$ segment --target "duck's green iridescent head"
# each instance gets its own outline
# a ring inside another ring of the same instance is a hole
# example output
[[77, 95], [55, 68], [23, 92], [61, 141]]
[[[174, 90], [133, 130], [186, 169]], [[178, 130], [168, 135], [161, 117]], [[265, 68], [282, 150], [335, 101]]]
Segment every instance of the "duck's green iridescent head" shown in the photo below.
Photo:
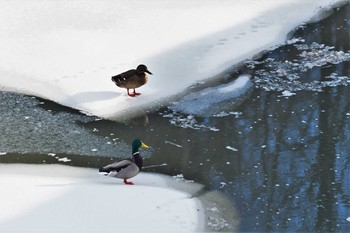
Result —
[[149, 148], [150, 147], [145, 144], [139, 139], [134, 139], [132, 143], [132, 153], [138, 152], [138, 149], [141, 147], [147, 149], [145, 148]]

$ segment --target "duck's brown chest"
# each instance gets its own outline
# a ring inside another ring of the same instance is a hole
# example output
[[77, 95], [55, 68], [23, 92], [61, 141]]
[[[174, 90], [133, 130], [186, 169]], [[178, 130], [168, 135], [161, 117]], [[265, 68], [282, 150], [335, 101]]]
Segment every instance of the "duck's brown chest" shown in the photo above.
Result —
[[148, 78], [146, 74], [142, 74], [144, 75], [136, 75], [133, 77], [127, 82], [126, 82], [124, 86], [127, 88], [131, 89], [140, 87], [141, 86], [142, 86], [148, 82]]

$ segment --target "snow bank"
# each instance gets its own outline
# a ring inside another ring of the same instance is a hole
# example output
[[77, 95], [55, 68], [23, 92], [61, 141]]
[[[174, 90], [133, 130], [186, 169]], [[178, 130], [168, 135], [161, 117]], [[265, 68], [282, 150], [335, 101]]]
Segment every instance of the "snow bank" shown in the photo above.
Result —
[[165, 176], [146, 173], [141, 173], [133, 179], [135, 186], [124, 185], [121, 180], [102, 176], [97, 174], [96, 170], [83, 168], [79, 168], [57, 165], [28, 165], [18, 164], [14, 165], [0, 164], [0, 184], [1, 188], [0, 199], [0, 232], [128, 232], [174, 232], [203, 230], [204, 219], [202, 206], [197, 198], [190, 198], [189, 194], [169, 188]]
[[[284, 43], [287, 33], [299, 24], [308, 20], [322, 8], [334, 4], [337, 0], [306, 1], [302, 0], [275, 0], [263, 1], [259, 0], [181, 1], [162, 0], [140, 1], [57, 1], [47, 1], [36, 0], [27, 2], [19, 1], [0, 1], [0, 85], [2, 89], [36, 95], [105, 118], [118, 116], [130, 110], [144, 110], [151, 106], [157, 105], [185, 89], [195, 82], [213, 77], [236, 63], [275, 45]], [[147, 85], [141, 88], [142, 95], [136, 99], [128, 97], [125, 90], [117, 88], [110, 80], [111, 76], [131, 68], [135, 68], [139, 63], [145, 63], [154, 74]]]

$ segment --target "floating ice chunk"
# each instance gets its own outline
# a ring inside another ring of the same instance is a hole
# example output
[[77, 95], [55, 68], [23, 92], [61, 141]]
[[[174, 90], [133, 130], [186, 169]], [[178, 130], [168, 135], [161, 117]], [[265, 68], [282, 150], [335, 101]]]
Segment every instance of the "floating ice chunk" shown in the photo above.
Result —
[[0, 155], [6, 155], [8, 153], [6, 152], [0, 152]]
[[228, 112], [223, 111], [217, 114], [213, 115], [213, 117], [227, 117], [225, 116], [235, 115], [236, 119], [237, 118], [241, 115], [242, 115], [242, 112], [232, 112], [234, 111]]
[[182, 146], [180, 145], [166, 140], [165, 143], [168, 144], [175, 146], [179, 148], [182, 148]]
[[191, 115], [185, 116], [181, 114], [174, 111], [175, 112], [169, 113], [161, 113], [159, 114], [166, 118], [170, 118], [170, 120], [169, 120], [171, 124], [182, 128], [188, 128], [197, 130], [202, 129], [207, 129], [215, 132], [220, 130], [217, 128], [198, 123], [194, 116]]
[[144, 166], [143, 169], [147, 169], [157, 167], [167, 166], [169, 164], [165, 163], [161, 163], [163, 164], [158, 164], [154, 165]]
[[179, 180], [183, 180], [184, 179], [184, 175], [183, 174], [180, 174], [173, 176], [174, 179]]
[[289, 40], [287, 40], [287, 44], [294, 44], [298, 42], [305, 42], [305, 39], [304, 39], [300, 37], [298, 38], [293, 38]]
[[216, 231], [221, 231], [219, 230], [223, 229], [228, 226], [228, 224], [226, 220], [222, 218], [214, 217], [209, 217], [208, 220], [208, 227], [209, 227], [215, 230]]
[[57, 155], [54, 153], [48, 153], [48, 157], [49, 156], [55, 157]]
[[295, 95], [296, 95], [296, 93], [288, 91], [289, 90], [286, 90], [282, 92], [282, 96], [289, 97]]
[[227, 85], [223, 86], [219, 88], [218, 89], [219, 92], [223, 93], [227, 93], [237, 91], [246, 86], [250, 79], [250, 76], [248, 75], [243, 75], [241, 76], [240, 76], [233, 82]]
[[58, 158], [58, 161], [63, 162], [69, 162], [72, 160], [67, 158], [68, 157], [64, 157], [62, 158]]
[[179, 174], [172, 177], [177, 181], [188, 182], [195, 182], [192, 180], [187, 180], [185, 179], [183, 174]]
[[349, 216], [346, 220], [349, 222], [350, 222], [350, 218]]
[[216, 117], [223, 117], [231, 115], [230, 114], [226, 112], [223, 111], [221, 112], [212, 116]]
[[213, 212], [219, 212], [219, 209], [215, 206], [211, 208], [206, 209]]
[[[350, 78], [346, 76], [339, 76], [338, 74], [334, 73], [325, 78], [333, 79], [330, 81], [319, 81], [303, 82], [299, 81], [301, 72], [305, 72], [314, 68], [317, 67], [342, 63], [350, 60], [350, 52], [338, 51], [334, 51], [334, 47], [328, 46], [314, 42], [310, 45], [302, 43], [296, 43], [292, 45], [300, 51], [299, 55], [300, 59], [291, 61], [281, 61], [269, 58], [263, 61], [260, 61], [260, 64], [264, 64], [265, 67], [269, 67], [269, 70], [261, 69], [262, 70], [256, 69], [254, 81], [256, 87], [269, 91], [290, 91], [307, 90], [321, 92], [323, 87], [348, 86], [350, 82]], [[251, 66], [255, 66], [255, 62], [250, 62]]]
[[217, 128], [213, 127], [209, 127], [209, 130], [216, 132], [221, 131]]
[[220, 188], [222, 188], [226, 186], [226, 183], [224, 182], [220, 182]]
[[228, 84], [220, 85], [221, 86], [207, 88], [203, 90], [189, 94], [180, 100], [170, 106], [170, 109], [187, 114], [195, 115], [200, 116], [212, 116], [217, 114], [222, 111], [223, 108], [232, 107], [239, 103], [242, 98], [248, 91], [253, 86], [250, 80], [250, 75], [241, 75], [234, 81]]
[[238, 151], [239, 150], [235, 148], [230, 146], [226, 146], [226, 149], [234, 151]]

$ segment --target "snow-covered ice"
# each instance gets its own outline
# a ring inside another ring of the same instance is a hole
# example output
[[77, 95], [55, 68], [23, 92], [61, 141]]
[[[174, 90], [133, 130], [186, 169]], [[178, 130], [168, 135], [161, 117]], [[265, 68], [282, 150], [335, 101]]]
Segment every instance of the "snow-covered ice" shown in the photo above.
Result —
[[[141, 173], [131, 180], [135, 182], [134, 186], [123, 185], [122, 180], [99, 175], [95, 169], [79, 168], [60, 165], [50, 165], [0, 164], [0, 184], [1, 188], [0, 199], [0, 232], [142, 232], [179, 232], [202, 231], [204, 223], [203, 207], [198, 199], [185, 192], [170, 188], [166, 176], [147, 173]], [[168, 180], [174, 180], [170, 176]]]
[[[276, 45], [285, 43], [287, 33], [300, 24], [309, 20], [323, 9], [328, 8], [340, 1], [334, 0], [306, 1], [302, 0], [273, 0], [265, 1], [257, 0], [183, 1], [161, 0], [139, 1], [79, 1], [47, 1], [35, 0], [27, 2], [17, 1], [0, 1], [0, 89], [40, 96], [103, 118], [115, 118], [122, 115], [127, 111], [146, 111], [150, 106], [158, 105], [192, 85], [217, 75], [239, 62]], [[144, 62], [154, 74], [147, 85], [141, 88], [142, 96], [135, 98], [128, 97], [125, 90], [117, 88], [110, 80], [111, 76], [135, 67]]]

